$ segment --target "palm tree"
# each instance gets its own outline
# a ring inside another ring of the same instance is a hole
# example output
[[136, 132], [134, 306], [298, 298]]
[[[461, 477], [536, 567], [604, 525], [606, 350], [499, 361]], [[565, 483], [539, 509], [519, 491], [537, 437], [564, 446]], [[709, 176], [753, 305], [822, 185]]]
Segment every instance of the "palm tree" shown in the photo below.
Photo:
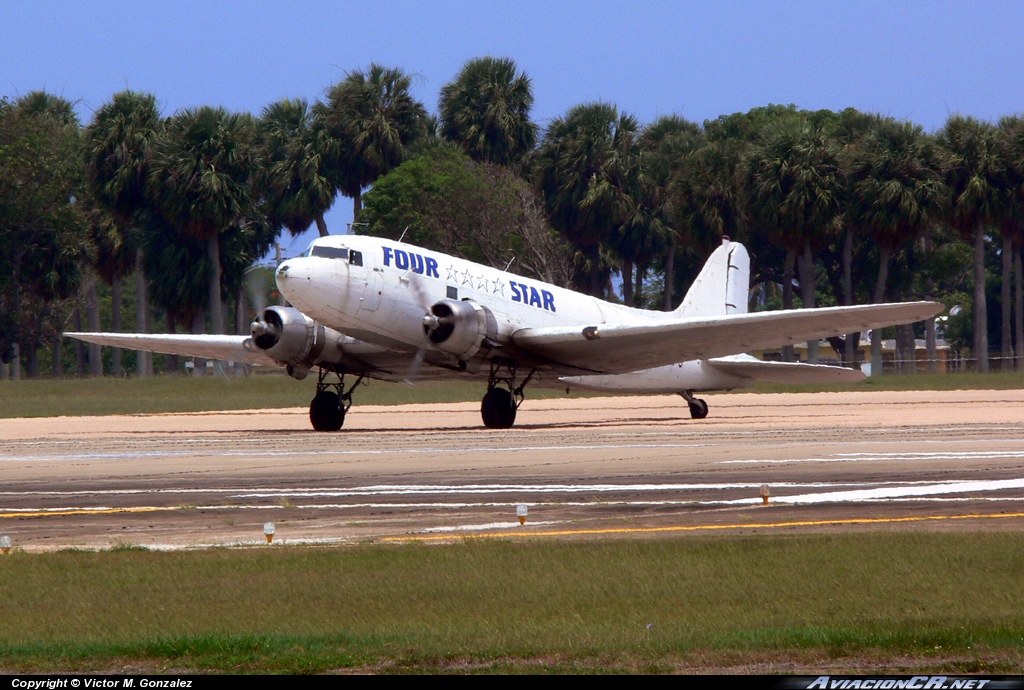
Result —
[[[105, 209], [94, 205], [85, 212], [89, 222], [89, 236], [95, 251], [94, 259], [90, 262], [97, 275], [105, 282], [111, 286], [111, 303], [112, 319], [111, 330], [116, 333], [122, 331], [122, 301], [121, 280], [135, 268], [136, 258], [136, 251], [126, 240], [125, 234], [113, 218]], [[121, 348], [112, 348], [111, 373], [116, 376], [123, 376], [122, 353]], [[101, 376], [103, 371], [93, 372]]]
[[[848, 108], [835, 114], [835, 123], [833, 135], [841, 149], [840, 161], [843, 168], [843, 176], [847, 183], [845, 208], [846, 212], [842, 220], [843, 242], [840, 257], [842, 276], [842, 296], [837, 295], [843, 305], [849, 306], [854, 304], [853, 260], [855, 239], [865, 233], [858, 218], [852, 211], [853, 191], [849, 188], [853, 180], [850, 174], [850, 168], [856, 155], [862, 150], [864, 141], [881, 122], [883, 118], [877, 114], [861, 112], [853, 108]], [[846, 334], [842, 358], [845, 365], [856, 368], [860, 332]]]
[[1021, 245], [1024, 240], [1024, 117], [1015, 116], [1002, 118], [999, 124], [1000, 152], [1008, 177], [1005, 214], [1001, 226], [1004, 240], [1003, 257], [1003, 333], [1004, 366], [1009, 349], [1008, 344], [1010, 313], [1008, 305], [1010, 301], [1010, 271], [1015, 275], [1016, 288], [1013, 300], [1013, 316], [1016, 368], [1024, 368], [1024, 296], [1022, 286], [1022, 262]]
[[517, 164], [535, 146], [537, 126], [528, 119], [533, 102], [530, 80], [523, 72], [518, 72], [513, 60], [505, 58], [482, 57], [468, 61], [454, 80], [442, 87], [439, 102], [441, 136], [459, 144], [474, 160], [504, 165]]
[[648, 231], [665, 244], [664, 255], [664, 269], [665, 275], [662, 308], [667, 311], [674, 309], [673, 294], [675, 279], [675, 259], [677, 246], [683, 231], [673, 210], [676, 200], [671, 191], [672, 180], [683, 161], [699, 147], [704, 140], [699, 126], [678, 115], [662, 117], [644, 128], [639, 138], [642, 184], [649, 199], [651, 225]]
[[222, 233], [256, 214], [251, 191], [251, 181], [254, 175], [254, 119], [246, 114], [232, 114], [223, 109], [208, 107], [180, 112], [168, 122], [165, 133], [157, 142], [150, 170], [150, 190], [157, 209], [180, 234], [205, 245], [210, 266], [208, 285], [209, 314], [214, 334], [224, 334], [220, 240]]
[[[135, 228], [135, 217], [147, 204], [146, 183], [153, 144], [163, 127], [153, 95], [128, 91], [118, 93], [98, 110], [86, 132], [86, 168], [91, 190], [98, 202], [112, 214], [118, 225], [121, 239], [109, 238], [120, 254], [133, 254], [136, 277], [136, 329], [141, 332], [148, 332], [148, 308], [147, 287], [142, 250]], [[105, 280], [118, 281], [123, 277], [121, 259], [111, 255], [114, 265], [100, 270]], [[145, 376], [152, 374], [152, 358], [149, 352], [137, 351], [138, 375]], [[115, 307], [115, 320], [120, 321], [120, 312]], [[116, 350], [118, 360], [121, 351]]]
[[[879, 268], [874, 297], [876, 303], [884, 303], [890, 258], [901, 245], [922, 233], [938, 212], [944, 193], [940, 163], [934, 143], [917, 124], [886, 119], [877, 123], [869, 135], [860, 139], [854, 149], [847, 152], [851, 196], [848, 217], [857, 225], [869, 230], [879, 249]], [[874, 329], [872, 336], [872, 373], [882, 373], [881, 329]]]
[[630, 185], [638, 165], [637, 122], [633, 117], [619, 114], [615, 106], [603, 103], [576, 105], [564, 117], [553, 120], [546, 131], [544, 140], [533, 159], [535, 180], [551, 222], [583, 255], [586, 261], [586, 291], [600, 297], [604, 292], [601, 276], [601, 248], [610, 241], [613, 230], [622, 224], [635, 205], [634, 189]]
[[333, 204], [337, 188], [327, 166], [327, 156], [317, 140], [324, 130], [317, 123], [306, 101], [285, 99], [266, 106], [257, 124], [259, 164], [256, 182], [265, 199], [264, 210], [273, 225], [286, 227], [293, 236], [301, 235], [315, 220], [320, 236], [329, 235], [323, 213]]
[[995, 126], [971, 117], [953, 115], [937, 136], [945, 156], [944, 174], [951, 195], [949, 221], [966, 239], [973, 239], [975, 252], [974, 263], [975, 294], [974, 305], [974, 339], [973, 348], [977, 361], [977, 370], [983, 373], [989, 371], [987, 319], [985, 288], [985, 230], [1000, 219], [1004, 207], [1006, 182], [1006, 170], [998, 153], [998, 140]]
[[[801, 114], [784, 117], [768, 127], [751, 153], [747, 186], [751, 216], [773, 236], [776, 242], [787, 249], [787, 284], [791, 281], [793, 260], [802, 249], [800, 260], [800, 282], [805, 309], [815, 306], [815, 270], [812, 251], [836, 229], [842, 210], [843, 183], [838, 157], [838, 147], [827, 128]], [[815, 363], [818, 358], [817, 340], [808, 343], [808, 360]]]
[[407, 148], [426, 133], [427, 110], [410, 93], [411, 79], [399, 69], [388, 69], [372, 63], [367, 73], [360, 70], [349, 72], [343, 80], [329, 89], [326, 103], [316, 109], [326, 125], [326, 133], [331, 140], [321, 140], [322, 149], [338, 179], [341, 193], [352, 198], [355, 217], [361, 209], [361, 194], [363, 189], [407, 159]]

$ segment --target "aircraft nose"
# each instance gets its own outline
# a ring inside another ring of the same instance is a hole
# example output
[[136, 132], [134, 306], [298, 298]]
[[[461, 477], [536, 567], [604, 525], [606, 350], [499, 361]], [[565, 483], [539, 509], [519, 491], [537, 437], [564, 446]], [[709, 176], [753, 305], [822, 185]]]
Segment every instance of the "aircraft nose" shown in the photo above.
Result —
[[311, 272], [301, 259], [293, 259], [283, 262], [276, 270], [276, 283], [279, 291], [288, 301], [294, 304], [309, 289], [312, 277]]

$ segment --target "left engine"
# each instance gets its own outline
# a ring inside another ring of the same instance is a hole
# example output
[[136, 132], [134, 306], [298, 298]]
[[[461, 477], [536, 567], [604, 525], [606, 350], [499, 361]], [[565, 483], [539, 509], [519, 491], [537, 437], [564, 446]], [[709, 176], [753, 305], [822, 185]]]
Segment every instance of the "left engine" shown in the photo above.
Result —
[[320, 324], [294, 308], [274, 306], [263, 309], [251, 324], [251, 334], [254, 345], [285, 367], [289, 375], [300, 380], [305, 378], [312, 366], [322, 363], [341, 363], [344, 358], [341, 342], [344, 337], [341, 333]]

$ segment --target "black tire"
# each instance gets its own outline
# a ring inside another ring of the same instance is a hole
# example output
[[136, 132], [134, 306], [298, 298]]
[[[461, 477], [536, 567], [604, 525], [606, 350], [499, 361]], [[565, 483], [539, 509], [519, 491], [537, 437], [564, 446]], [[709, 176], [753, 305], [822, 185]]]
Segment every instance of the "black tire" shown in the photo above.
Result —
[[706, 402], [702, 399], [694, 399], [692, 403], [688, 403], [691, 416], [694, 419], [704, 419], [708, 414], [709, 408]]
[[313, 398], [310, 405], [310, 420], [313, 427], [316, 431], [329, 432], [340, 430], [344, 421], [345, 413], [341, 406], [340, 396], [332, 391], [323, 391]]
[[502, 388], [492, 388], [484, 396], [481, 407], [481, 414], [484, 425], [488, 428], [503, 429], [512, 427], [515, 421], [517, 410], [512, 394], [509, 390]]

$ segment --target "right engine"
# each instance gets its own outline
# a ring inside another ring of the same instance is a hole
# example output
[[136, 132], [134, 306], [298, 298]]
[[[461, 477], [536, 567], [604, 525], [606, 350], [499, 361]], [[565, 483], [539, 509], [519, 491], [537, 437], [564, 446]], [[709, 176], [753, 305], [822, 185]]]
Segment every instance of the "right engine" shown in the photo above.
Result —
[[254, 345], [285, 367], [289, 375], [300, 380], [306, 377], [311, 367], [320, 363], [340, 363], [344, 358], [341, 342], [345, 336], [335, 330], [327, 328], [293, 308], [275, 306], [263, 309], [251, 324], [251, 334]]
[[456, 356], [459, 360], [468, 360], [479, 354], [498, 347], [516, 327], [506, 318], [499, 319], [491, 310], [471, 300], [458, 301], [447, 299], [432, 304], [422, 321], [424, 334], [437, 349]]

